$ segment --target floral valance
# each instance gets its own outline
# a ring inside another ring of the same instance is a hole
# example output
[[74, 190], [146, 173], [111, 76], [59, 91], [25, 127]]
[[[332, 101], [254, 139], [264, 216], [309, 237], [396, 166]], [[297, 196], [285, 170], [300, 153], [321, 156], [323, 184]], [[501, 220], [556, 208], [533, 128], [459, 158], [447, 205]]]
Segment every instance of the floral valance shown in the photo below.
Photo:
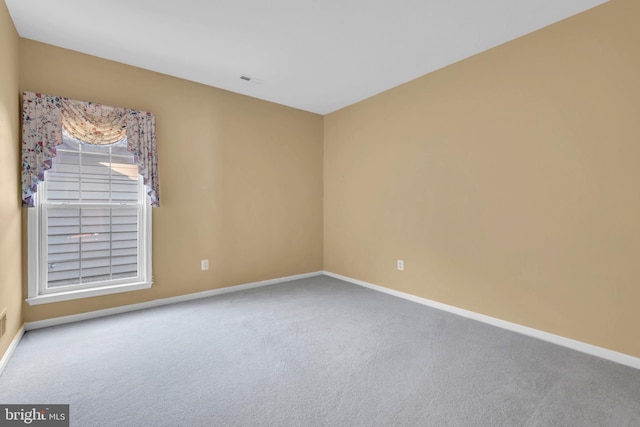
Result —
[[127, 110], [123, 108], [107, 106], [90, 102], [86, 102], [68, 99], [63, 98], [61, 102], [62, 108], [62, 125], [71, 135], [80, 140], [87, 143], [97, 145], [105, 145], [112, 144], [123, 139], [126, 135], [126, 130]]
[[23, 92], [22, 182], [23, 207], [30, 207], [34, 205], [33, 195], [37, 190], [38, 183], [44, 180], [44, 172], [52, 167], [52, 160], [56, 155], [56, 147], [62, 143], [62, 127], [79, 140], [90, 144], [99, 145], [112, 144], [126, 137], [128, 151], [134, 155], [140, 174], [143, 178], [152, 206], [159, 206], [159, 191], [158, 168], [155, 129], [155, 117], [153, 113], [134, 110], [30, 92]]

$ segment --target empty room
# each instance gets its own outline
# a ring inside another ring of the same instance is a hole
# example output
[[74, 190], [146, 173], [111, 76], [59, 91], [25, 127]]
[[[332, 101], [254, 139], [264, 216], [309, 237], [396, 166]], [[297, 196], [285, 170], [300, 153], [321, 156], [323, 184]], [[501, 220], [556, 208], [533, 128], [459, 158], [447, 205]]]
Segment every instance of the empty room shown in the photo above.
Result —
[[640, 426], [640, 3], [636, 0], [404, 0], [158, 1], [0, 0], [0, 426]]

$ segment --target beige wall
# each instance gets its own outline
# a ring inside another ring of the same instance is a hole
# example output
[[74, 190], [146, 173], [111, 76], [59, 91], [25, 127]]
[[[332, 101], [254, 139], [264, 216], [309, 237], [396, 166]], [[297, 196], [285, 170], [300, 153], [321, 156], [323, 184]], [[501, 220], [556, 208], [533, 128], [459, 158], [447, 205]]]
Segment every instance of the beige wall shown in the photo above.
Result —
[[[617, 0], [396, 88], [325, 117], [325, 216], [324, 265], [326, 270], [640, 357], [640, 82], [640, 25], [640, 1]], [[396, 272], [395, 261], [405, 259], [405, 272]]]
[[[36, 306], [24, 305], [24, 321], [31, 321], [146, 301], [255, 281], [322, 270], [322, 153], [323, 117], [317, 115], [47, 45], [23, 39], [20, 43], [20, 89], [150, 111], [156, 113], [161, 193], [161, 207], [153, 210], [153, 256], [154, 286], [149, 290]], [[210, 259], [210, 271], [200, 271], [200, 259]], [[26, 249], [23, 256], [26, 269]], [[15, 190], [11, 199], [15, 203]]]
[[20, 250], [21, 244], [20, 230], [21, 226], [19, 183], [19, 167], [20, 163], [19, 144], [18, 51], [19, 40], [4, 1], [0, 1], [0, 195], [0, 313], [7, 308], [7, 329], [5, 334], [0, 340], [0, 357], [1, 359], [22, 324], [21, 303], [22, 299], [21, 290]]

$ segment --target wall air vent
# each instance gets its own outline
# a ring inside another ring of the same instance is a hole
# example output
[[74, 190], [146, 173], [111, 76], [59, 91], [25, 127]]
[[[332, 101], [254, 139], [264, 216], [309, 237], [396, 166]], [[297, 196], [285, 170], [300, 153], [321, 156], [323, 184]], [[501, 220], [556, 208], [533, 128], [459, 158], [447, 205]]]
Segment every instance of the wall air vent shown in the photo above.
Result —
[[4, 309], [0, 315], [0, 337], [4, 335], [6, 331], [6, 325], [7, 319], [6, 315], [7, 309]]

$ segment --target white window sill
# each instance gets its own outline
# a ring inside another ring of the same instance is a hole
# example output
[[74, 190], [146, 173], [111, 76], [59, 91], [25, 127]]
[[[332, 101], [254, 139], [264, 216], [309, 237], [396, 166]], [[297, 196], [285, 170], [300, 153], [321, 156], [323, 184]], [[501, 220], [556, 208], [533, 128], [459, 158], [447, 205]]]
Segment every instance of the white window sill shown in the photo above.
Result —
[[137, 283], [108, 286], [96, 288], [77, 290], [65, 292], [59, 292], [51, 294], [45, 294], [27, 298], [26, 301], [29, 305], [35, 305], [58, 302], [83, 298], [133, 291], [138, 290], [147, 289], [152, 287], [152, 282], [139, 282]]

